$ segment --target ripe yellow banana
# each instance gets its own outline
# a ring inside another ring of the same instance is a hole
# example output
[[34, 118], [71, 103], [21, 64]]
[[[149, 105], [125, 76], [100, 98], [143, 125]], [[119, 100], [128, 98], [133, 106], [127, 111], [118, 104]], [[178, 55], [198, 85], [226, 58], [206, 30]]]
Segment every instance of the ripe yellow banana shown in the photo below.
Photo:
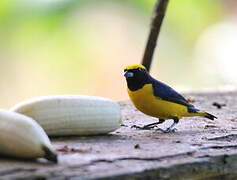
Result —
[[77, 95], [55, 95], [53, 96], [49, 96], [34, 98], [23, 102], [14, 106], [11, 110], [28, 116], [36, 120], [44, 129], [48, 135], [53, 136], [80, 135], [92, 135], [105, 134], [115, 130], [120, 127], [121, 121], [121, 113], [119, 105], [115, 102], [109, 99], [100, 97]]
[[57, 155], [53, 150], [52, 146], [48, 137], [44, 131], [34, 120], [29, 117], [25, 116], [21, 114], [5, 110], [0, 110], [0, 154], [20, 158], [38, 158], [43, 157], [51, 161], [57, 162]]

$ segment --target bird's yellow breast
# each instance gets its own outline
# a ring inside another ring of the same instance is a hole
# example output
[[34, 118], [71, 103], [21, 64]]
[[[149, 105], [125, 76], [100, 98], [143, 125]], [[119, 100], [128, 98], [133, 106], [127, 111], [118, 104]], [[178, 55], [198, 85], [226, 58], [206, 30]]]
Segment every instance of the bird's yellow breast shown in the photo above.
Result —
[[128, 93], [131, 100], [137, 109], [146, 114], [155, 117], [163, 119], [169, 119], [173, 116], [180, 118], [184, 116], [188, 116], [187, 108], [186, 106], [171, 102], [159, 99], [160, 98], [153, 96], [153, 91], [152, 84], [146, 84], [141, 89], [134, 91], [132, 91], [128, 89]]

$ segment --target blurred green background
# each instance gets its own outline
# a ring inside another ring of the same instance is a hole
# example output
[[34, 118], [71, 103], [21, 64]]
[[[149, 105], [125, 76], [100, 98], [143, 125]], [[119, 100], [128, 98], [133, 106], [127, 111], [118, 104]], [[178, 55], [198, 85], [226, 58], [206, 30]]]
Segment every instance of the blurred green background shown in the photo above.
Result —
[[[0, 0], [0, 91], [1, 99], [0, 104], [1, 108], [7, 108], [22, 100], [32, 97], [53, 94], [81, 94], [105, 96], [117, 100], [127, 100], [126, 87], [122, 72], [125, 65], [132, 63], [140, 63], [148, 34], [151, 14], [156, 0]], [[169, 84], [179, 91], [199, 91], [211, 89], [234, 89], [237, 84], [237, 77], [236, 73], [237, 61], [236, 49], [237, 45], [237, 7], [237, 2], [233, 0], [170, 0], [152, 66], [151, 74], [160, 80]]]

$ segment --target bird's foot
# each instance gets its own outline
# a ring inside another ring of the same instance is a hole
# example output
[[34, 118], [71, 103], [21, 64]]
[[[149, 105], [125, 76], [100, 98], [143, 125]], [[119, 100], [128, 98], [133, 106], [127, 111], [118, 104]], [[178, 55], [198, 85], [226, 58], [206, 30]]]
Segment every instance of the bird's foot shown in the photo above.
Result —
[[122, 124], [119, 126], [124, 127], [128, 127], [128, 125]]
[[131, 128], [133, 128], [141, 130], [150, 130], [155, 128], [157, 126], [151, 126], [147, 125], [143, 126], [132, 125]]
[[177, 131], [177, 129], [175, 128], [166, 128], [168, 129], [164, 130], [164, 133], [173, 133]]
[[164, 133], [173, 133], [177, 131], [177, 129], [175, 128], [168, 128], [164, 130], [164, 129], [159, 128], [155, 129]]

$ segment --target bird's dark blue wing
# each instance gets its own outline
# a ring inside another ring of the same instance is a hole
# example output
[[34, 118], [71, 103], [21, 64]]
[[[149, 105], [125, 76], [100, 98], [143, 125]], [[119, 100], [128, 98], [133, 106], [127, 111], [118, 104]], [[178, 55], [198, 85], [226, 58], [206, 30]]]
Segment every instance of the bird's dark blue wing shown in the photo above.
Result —
[[183, 105], [188, 107], [188, 111], [194, 113], [200, 111], [197, 109], [191, 104], [181, 95], [173, 89], [167, 85], [163, 83], [152, 78], [151, 81], [152, 83], [154, 96], [163, 100], [169, 101], [175, 103]]

